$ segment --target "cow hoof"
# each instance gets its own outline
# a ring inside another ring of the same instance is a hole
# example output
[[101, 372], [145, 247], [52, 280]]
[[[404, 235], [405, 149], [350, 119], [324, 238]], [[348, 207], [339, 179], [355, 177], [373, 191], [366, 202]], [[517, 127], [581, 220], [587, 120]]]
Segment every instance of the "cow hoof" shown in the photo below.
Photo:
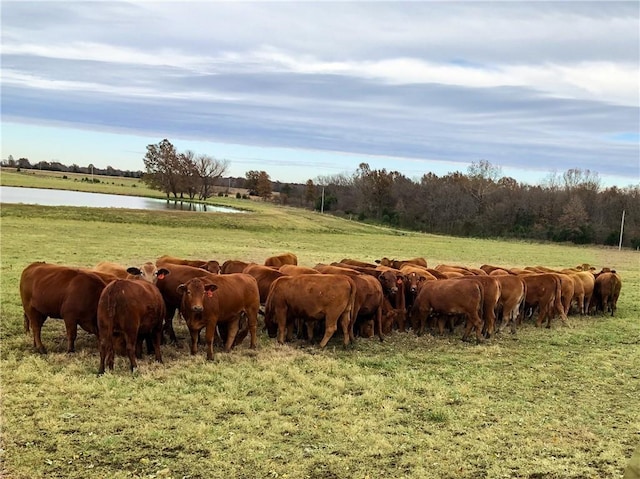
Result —
[[37, 348], [37, 352], [40, 354], [47, 354], [47, 351], [45, 347], [43, 346], [39, 347], [41, 348]]

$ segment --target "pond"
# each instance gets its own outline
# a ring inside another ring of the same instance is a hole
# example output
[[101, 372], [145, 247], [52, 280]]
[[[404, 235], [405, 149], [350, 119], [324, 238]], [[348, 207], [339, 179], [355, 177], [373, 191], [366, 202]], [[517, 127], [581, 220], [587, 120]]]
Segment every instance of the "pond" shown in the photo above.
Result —
[[25, 204], [33, 204], [49, 206], [73, 206], [107, 208], [121, 208], [155, 210], [177, 210], [229, 213], [243, 213], [244, 211], [229, 207], [207, 205], [177, 200], [169, 200], [132, 196], [49, 189], [0, 186], [0, 203]]

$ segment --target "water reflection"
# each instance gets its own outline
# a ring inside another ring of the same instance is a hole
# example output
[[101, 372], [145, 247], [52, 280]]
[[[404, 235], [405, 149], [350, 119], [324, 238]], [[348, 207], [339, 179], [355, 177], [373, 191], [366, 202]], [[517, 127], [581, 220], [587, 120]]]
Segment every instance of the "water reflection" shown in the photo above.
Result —
[[49, 206], [76, 206], [110, 208], [122, 208], [156, 210], [175, 210], [232, 213], [243, 213], [243, 211], [230, 207], [207, 205], [180, 200], [168, 200], [131, 196], [48, 189], [0, 186], [0, 203], [33, 204]]

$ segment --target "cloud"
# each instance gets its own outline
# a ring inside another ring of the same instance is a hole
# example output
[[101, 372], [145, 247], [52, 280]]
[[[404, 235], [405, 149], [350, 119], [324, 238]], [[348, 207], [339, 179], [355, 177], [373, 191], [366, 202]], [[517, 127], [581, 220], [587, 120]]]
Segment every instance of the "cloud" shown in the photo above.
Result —
[[441, 2], [301, 3], [189, 2], [188, 7], [170, 2], [4, 2], [2, 26], [2, 119], [71, 125], [117, 131], [265, 146], [352, 153], [419, 165], [434, 160], [466, 163], [483, 158], [500, 165], [556, 169], [583, 167], [595, 170], [613, 169], [631, 178], [638, 176], [638, 144], [624, 139], [640, 131], [639, 99], [640, 7], [636, 2], [507, 3]]

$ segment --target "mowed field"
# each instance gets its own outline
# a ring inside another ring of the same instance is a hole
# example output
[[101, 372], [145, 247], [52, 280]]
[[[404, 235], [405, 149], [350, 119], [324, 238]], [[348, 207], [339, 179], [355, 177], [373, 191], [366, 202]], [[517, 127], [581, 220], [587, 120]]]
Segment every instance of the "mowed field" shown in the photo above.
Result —
[[[620, 478], [640, 440], [640, 262], [639, 252], [595, 247], [453, 238], [378, 228], [305, 211], [251, 202], [247, 214], [230, 214], [52, 207], [1, 204], [1, 239], [0, 372], [2, 400], [0, 476], [10, 478], [240, 478], [398, 478]], [[248, 339], [229, 354], [217, 352], [215, 361], [208, 362], [202, 347], [196, 356], [189, 355], [184, 321], [173, 320], [183, 347], [163, 346], [164, 365], [145, 355], [137, 375], [130, 374], [127, 359], [118, 356], [114, 371], [97, 378], [99, 359], [96, 338], [80, 330], [75, 354], [67, 355], [63, 321], [49, 318], [43, 327], [43, 340], [50, 353], [42, 357], [33, 350], [31, 335], [25, 335], [18, 287], [21, 270], [34, 260], [74, 266], [92, 266], [104, 259], [134, 266], [164, 254], [190, 258], [263, 262], [267, 256], [288, 251], [296, 253], [303, 266], [350, 257], [368, 261], [385, 256], [400, 258], [424, 256], [432, 266], [443, 263], [477, 266], [487, 263], [515, 267], [534, 265], [562, 268], [584, 263], [615, 268], [624, 280], [616, 316], [570, 317], [570, 327], [554, 320], [551, 329], [537, 328], [527, 319], [515, 336], [507, 333], [479, 344], [461, 342], [461, 330], [445, 337], [395, 332], [380, 343], [376, 338], [360, 340], [345, 350], [338, 334], [323, 351], [301, 342], [280, 346], [260, 330], [257, 350], [248, 349]], [[230, 204], [247, 207], [241, 200], [224, 199]]]

